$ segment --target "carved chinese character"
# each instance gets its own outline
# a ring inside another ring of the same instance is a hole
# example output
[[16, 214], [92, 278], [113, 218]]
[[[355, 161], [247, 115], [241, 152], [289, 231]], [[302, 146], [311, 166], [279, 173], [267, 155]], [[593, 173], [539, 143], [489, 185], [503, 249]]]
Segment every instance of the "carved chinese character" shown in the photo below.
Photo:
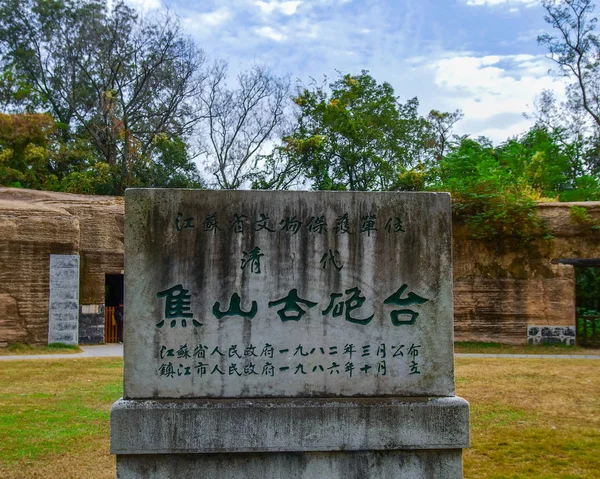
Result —
[[[177, 318], [180, 318], [182, 327], [187, 327], [187, 318], [193, 318], [190, 305], [191, 296], [188, 290], [184, 289], [182, 285], [178, 284], [166, 290], [157, 293], [157, 298], [165, 298], [165, 307], [164, 311], [165, 319], [171, 319], [170, 327], [175, 327], [177, 323]], [[161, 329], [164, 326], [165, 320], [161, 320], [156, 326]], [[194, 326], [197, 327], [203, 325], [194, 319], [192, 321]]]
[[388, 220], [385, 227], [388, 232], [391, 233], [403, 232], [405, 231], [400, 217], [395, 217], [397, 218], [392, 218], [388, 219]]
[[247, 217], [244, 215], [234, 214], [230, 222], [231, 227], [232, 231], [236, 234], [244, 234], [244, 228]]
[[269, 219], [269, 217], [261, 213], [259, 218], [256, 221], [255, 227], [255, 231], [259, 231], [264, 229], [268, 231], [269, 232], [274, 232], [275, 230], [269, 227], [267, 223]]
[[402, 349], [403, 347], [404, 349], [404, 345], [403, 344], [398, 346], [395, 345], [390, 349], [395, 350], [395, 351], [392, 357], [403, 357], [404, 355]]
[[330, 302], [326, 310], [322, 311], [323, 317], [331, 313], [333, 317], [338, 317], [344, 314], [347, 321], [357, 324], [366, 325], [373, 319], [374, 314], [366, 318], [362, 319], [356, 318], [351, 315], [353, 311], [362, 307], [366, 299], [364, 296], [361, 296], [361, 290], [357, 287], [345, 290], [345, 294], [351, 296], [344, 301], [337, 300], [343, 296], [341, 293], [330, 293]]
[[370, 215], [366, 215], [361, 218], [361, 223], [360, 232], [362, 233], [366, 232], [369, 237], [371, 233], [371, 232], [377, 230], [376, 225], [376, 217], [375, 213]]
[[331, 366], [326, 369], [330, 371], [330, 374], [332, 374], [335, 372], [336, 374], [340, 374], [340, 370], [339, 372], [340, 365], [335, 362], [333, 362]]
[[206, 216], [205, 220], [203, 222], [204, 231], [211, 231], [216, 232], [216, 230], [221, 230], [221, 229], [218, 225], [218, 223], [216, 213], [210, 213], [210, 214]]
[[297, 293], [297, 289], [292, 289], [286, 297], [277, 300], [271, 301], [268, 304], [269, 308], [282, 304], [284, 308], [278, 309], [277, 314], [283, 322], [293, 320], [298, 321], [306, 314], [305, 310], [298, 305], [302, 304], [309, 308], [316, 306], [318, 304], [308, 300], [300, 298]]
[[265, 357], [270, 358], [272, 359], [274, 354], [274, 350], [273, 346], [268, 343], [266, 343], [260, 355], [261, 357]]
[[301, 221], [297, 220], [295, 216], [285, 218], [280, 221], [280, 231], [288, 231], [295, 235], [299, 230], [302, 225]]
[[265, 255], [259, 251], [261, 251], [259, 247], [255, 247], [250, 251], [243, 251], [243, 256], [241, 260], [241, 269], [244, 270], [250, 264], [250, 271], [253, 273], [261, 274], [261, 269], [260, 258]]
[[322, 234], [327, 231], [327, 226], [326, 221], [324, 216], [316, 217], [312, 216], [307, 224], [307, 228], [309, 232], [314, 233]]
[[[422, 297], [421, 297], [412, 292], [408, 293], [406, 298], [401, 297], [408, 287], [408, 285], [404, 284], [394, 293], [384, 300], [384, 304], [391, 304], [399, 306], [417, 305], [424, 304], [430, 300]], [[407, 325], [413, 325], [420, 314], [410, 309], [401, 309], [399, 310], [395, 310], [390, 313], [390, 316], [393, 326]], [[400, 321], [399, 316], [408, 315], [411, 319]]]
[[178, 212], [175, 222], [176, 231], [181, 231], [185, 229], [194, 229], [194, 225], [193, 223], [194, 219], [193, 217], [183, 218], [183, 214]]
[[158, 371], [160, 376], [164, 376], [168, 377], [173, 378], [175, 374], [175, 371], [172, 363], [170, 362], [167, 364], [163, 364], [159, 366]]
[[231, 297], [230, 301], [230, 305], [228, 310], [224, 312], [220, 310], [221, 306], [220, 302], [215, 302], [212, 310], [213, 314], [217, 319], [221, 319], [226, 316], [239, 316], [248, 319], [252, 319], [256, 316], [258, 308], [256, 301], [252, 301], [250, 311], [243, 311], [241, 308], [241, 303], [240, 296], [235, 292]]
[[207, 374], [207, 368], [208, 364], [201, 362], [197, 363], [194, 363], [193, 367], [196, 369], [196, 373], [200, 375], [201, 377]]
[[339, 251], [335, 250], [336, 251], [329, 249], [328, 253], [325, 253], [322, 257], [320, 262], [324, 270], [329, 263], [339, 272], [343, 267], [340, 261], [340, 255]]
[[206, 356], [206, 352], [208, 349], [208, 347], [204, 345], [200, 344], [194, 348], [193, 355], [193, 357], [196, 358], [204, 359]]
[[267, 361], [263, 367], [262, 372], [261, 374], [264, 375], [270, 376], [274, 376], [274, 367], [272, 363], [268, 362]]
[[161, 349], [159, 354], [161, 359], [163, 359], [166, 357], [173, 357], [175, 356], [174, 351], [174, 349], [167, 349], [166, 346], [162, 345]]
[[336, 220], [334, 228], [334, 233], [337, 234], [351, 233], [350, 230], [348, 213], [344, 213], [346, 214], [339, 216]]
[[185, 344], [180, 346], [180, 347], [177, 352], [177, 358], [180, 358], [187, 359], [191, 357], [188, 348], [187, 343]]
[[237, 349], [237, 345], [231, 345], [229, 349], [229, 353], [228, 354], [230, 358], [235, 356], [240, 359], [243, 357], [238, 353]]
[[354, 344], [346, 344], [344, 347], [343, 355], [344, 354], [350, 355], [349, 356], [349, 358], [352, 359], [352, 356], [356, 351]]

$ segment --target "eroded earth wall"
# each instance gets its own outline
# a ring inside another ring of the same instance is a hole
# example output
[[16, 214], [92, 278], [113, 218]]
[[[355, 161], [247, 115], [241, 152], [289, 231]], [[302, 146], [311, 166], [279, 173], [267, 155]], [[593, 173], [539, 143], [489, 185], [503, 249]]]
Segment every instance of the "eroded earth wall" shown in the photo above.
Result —
[[[101, 342], [103, 335], [105, 274], [121, 274], [123, 269], [123, 198], [78, 195], [7, 188], [0, 188], [0, 346], [16, 342], [45, 344], [48, 336], [49, 254], [80, 254], [80, 342]], [[541, 338], [542, 333], [568, 341], [575, 324], [575, 274], [573, 266], [556, 262], [560, 259], [600, 258], [600, 232], [570, 219], [570, 203], [543, 203], [538, 206], [539, 214], [546, 220], [551, 239], [538, 238], [529, 244], [510, 239], [494, 243], [473, 238], [465, 227], [455, 222], [453, 228], [455, 339], [463, 341], [489, 341], [520, 344]], [[587, 208], [591, 217], [600, 222], [600, 202], [578, 203]]]
[[[123, 269], [123, 198], [90, 196], [7, 188], [0, 188], [0, 346], [16, 342], [46, 344], [48, 336], [49, 269], [51, 254], [80, 255], [80, 304], [86, 319], [84, 327], [80, 324], [80, 342], [99, 342], [103, 340], [103, 315], [105, 274], [121, 274]], [[97, 314], [90, 319], [89, 312]]]
[[[589, 225], [571, 220], [570, 211], [574, 203], [542, 203], [538, 205], [538, 214], [545, 219], [549, 235], [527, 243], [513, 239], [492, 242], [475, 239], [464, 226], [455, 223], [453, 235], [454, 275], [455, 341], [484, 341], [521, 344], [526, 342], [557, 341], [570, 343], [574, 341], [575, 315], [575, 270], [572, 265], [558, 263], [559, 259], [600, 258], [600, 233]], [[600, 202], [576, 203], [586, 207], [591, 218], [600, 223]]]

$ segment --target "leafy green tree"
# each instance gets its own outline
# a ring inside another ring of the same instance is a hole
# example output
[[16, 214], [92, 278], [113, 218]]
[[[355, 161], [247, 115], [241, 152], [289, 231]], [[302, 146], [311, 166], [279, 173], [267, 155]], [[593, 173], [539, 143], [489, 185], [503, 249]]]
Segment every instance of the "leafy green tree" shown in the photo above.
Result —
[[312, 84], [310, 88], [302, 88], [294, 99], [299, 111], [297, 125], [293, 133], [283, 139], [283, 145], [277, 153], [285, 156], [287, 161], [282, 171], [288, 170], [307, 179], [315, 189], [336, 190], [388, 190], [395, 186], [398, 173], [416, 166], [424, 159], [427, 123], [418, 113], [418, 101], [415, 97], [404, 104], [399, 102], [391, 85], [387, 83], [378, 84], [365, 70], [359, 75], [342, 75], [328, 86]]
[[546, 183], [544, 196], [557, 196], [560, 201], [586, 201], [600, 199], [600, 137], [592, 131], [586, 123], [584, 110], [574, 109], [567, 104], [559, 104], [552, 92], [544, 91], [537, 103], [534, 118], [537, 122], [529, 134], [529, 138], [536, 138], [540, 141], [529, 141], [530, 147], [541, 155], [536, 158], [544, 161], [555, 172], [546, 171], [546, 175], [553, 175], [553, 185]]
[[568, 188], [571, 175], [570, 151], [559, 142], [556, 133], [552, 133], [541, 127], [535, 126], [519, 138], [510, 139], [497, 149], [498, 160], [514, 177], [523, 178], [532, 189], [540, 196], [553, 197], [559, 191]]
[[180, 137], [170, 137], [163, 133], [155, 137], [155, 146], [157, 153], [155, 161], [150, 163], [145, 170], [139, 174], [140, 180], [140, 184], [146, 187], [181, 188], [205, 188], [204, 182], [201, 177], [194, 162], [189, 158], [187, 145]]
[[443, 112], [436, 110], [431, 110], [427, 117], [427, 124], [429, 135], [429, 144], [433, 149], [433, 155], [436, 162], [440, 162], [450, 148], [453, 135], [452, 131], [455, 124], [462, 119], [464, 115], [461, 110], [456, 110], [452, 113], [448, 112]]
[[582, 110], [574, 110], [564, 103], [559, 104], [552, 91], [544, 90], [536, 102], [536, 110], [534, 114], [525, 116], [536, 121], [534, 130], [546, 131], [556, 146], [568, 159], [568, 169], [567, 178], [569, 182], [573, 182], [582, 175], [596, 170], [594, 155], [590, 155], [590, 148], [593, 143], [593, 137], [589, 137], [589, 129], [586, 125]]
[[[453, 199], [453, 210], [456, 216], [470, 226], [474, 236], [486, 239], [494, 239], [499, 237], [510, 236], [528, 240], [541, 231], [542, 223], [535, 213], [535, 204], [536, 192], [524, 174], [516, 174], [511, 168], [511, 164], [516, 165], [520, 160], [515, 159], [515, 145], [510, 145], [504, 149], [495, 149], [489, 140], [482, 138], [475, 140], [468, 138], [463, 138], [458, 146], [451, 151], [440, 163], [440, 180], [432, 189], [451, 192]], [[523, 173], [525, 166], [518, 165]]]
[[48, 111], [56, 119], [65, 149], [69, 150], [71, 142], [85, 139], [94, 150], [94, 160], [108, 165], [112, 193], [121, 193], [125, 187], [139, 183], [135, 175], [160, 154], [156, 137], [163, 134], [185, 139], [198, 119], [192, 103], [201, 86], [204, 57], [191, 41], [182, 35], [177, 20], [168, 14], [157, 21], [149, 22], [140, 19], [134, 10], [121, 1], [110, 7], [106, 0], [0, 0], [0, 41], [4, 82], [0, 84], [3, 99], [9, 108], [31, 111]]
[[52, 157], [52, 140], [57, 131], [53, 118], [46, 114], [26, 114], [22, 115], [10, 114], [0, 114], [0, 185], [38, 189], [55, 189], [58, 184], [58, 178], [53, 170]]

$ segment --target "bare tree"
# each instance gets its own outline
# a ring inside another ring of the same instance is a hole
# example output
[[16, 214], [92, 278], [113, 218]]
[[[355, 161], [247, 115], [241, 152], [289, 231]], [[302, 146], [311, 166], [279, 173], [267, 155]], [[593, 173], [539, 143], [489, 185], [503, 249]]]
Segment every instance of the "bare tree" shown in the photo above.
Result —
[[441, 112], [437, 110], [431, 110], [427, 117], [427, 123], [433, 149], [433, 154], [436, 161], [439, 162], [444, 157], [449, 146], [452, 136], [452, 131], [455, 124], [462, 119], [464, 115], [461, 110], [456, 110], [452, 113], [448, 112]]
[[600, 127], [600, 44], [599, 39], [595, 32], [597, 19], [591, 16], [594, 8], [591, 0], [543, 0], [542, 4], [547, 13], [545, 17], [546, 22], [556, 31], [555, 35], [545, 34], [538, 37], [539, 44], [546, 46], [549, 52], [549, 58], [556, 62], [560, 69], [561, 74], [574, 82], [568, 87], [568, 95], [571, 109], [582, 109], [587, 112], [597, 128]]
[[218, 187], [225, 189], [237, 189], [247, 183], [259, 167], [260, 155], [274, 137], [285, 119], [286, 105], [290, 89], [289, 78], [276, 76], [264, 67], [256, 66], [239, 74], [234, 86], [230, 87], [227, 82], [227, 64], [223, 62], [216, 62], [209, 73], [207, 85], [200, 97], [206, 119], [203, 123], [206, 137], [204, 144], [208, 164]]

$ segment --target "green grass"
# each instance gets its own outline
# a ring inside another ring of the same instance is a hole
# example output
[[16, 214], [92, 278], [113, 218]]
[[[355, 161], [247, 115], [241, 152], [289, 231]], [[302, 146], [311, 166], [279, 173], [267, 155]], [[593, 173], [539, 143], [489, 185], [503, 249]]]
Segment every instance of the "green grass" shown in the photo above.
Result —
[[[108, 455], [109, 413], [111, 404], [122, 395], [122, 359], [76, 359], [65, 360], [13, 361], [3, 364], [4, 368], [0, 374], [0, 442], [2, 449], [0, 460], [0, 477], [59, 477], [111, 477], [93, 468], [86, 473], [86, 468], [100, 460], [103, 468], [114, 473], [113, 459]], [[86, 463], [89, 459], [90, 463], [81, 468], [76, 462]], [[91, 456], [87, 460], [82, 456]]]
[[597, 478], [600, 466], [600, 374], [597, 361], [574, 359], [506, 359], [461, 357], [456, 359], [457, 394], [468, 400], [471, 406], [471, 446], [464, 454], [465, 478]]
[[586, 348], [578, 346], [570, 346], [562, 344], [517, 345], [511, 345], [498, 343], [472, 342], [454, 342], [455, 353], [500, 354], [541, 354], [545, 355], [549, 354], [554, 355], [596, 355], [600, 354], [600, 349]]
[[82, 352], [81, 348], [76, 345], [72, 345], [61, 343], [54, 343], [47, 345], [31, 345], [20, 343], [13, 343], [4, 348], [0, 348], [0, 355], [29, 355], [52, 354], [69, 354]]
[[[507, 359], [462, 357], [456, 359], [456, 394], [468, 400], [471, 406], [471, 446], [464, 454], [465, 478], [596, 478], [600, 469], [600, 371], [598, 361], [578, 359]], [[106, 479], [115, 477], [114, 457], [109, 454], [109, 412], [111, 404], [122, 395], [122, 360], [118, 358], [73, 358], [6, 362], [0, 372], [0, 477], [9, 479], [24, 478], [56, 478]]]

